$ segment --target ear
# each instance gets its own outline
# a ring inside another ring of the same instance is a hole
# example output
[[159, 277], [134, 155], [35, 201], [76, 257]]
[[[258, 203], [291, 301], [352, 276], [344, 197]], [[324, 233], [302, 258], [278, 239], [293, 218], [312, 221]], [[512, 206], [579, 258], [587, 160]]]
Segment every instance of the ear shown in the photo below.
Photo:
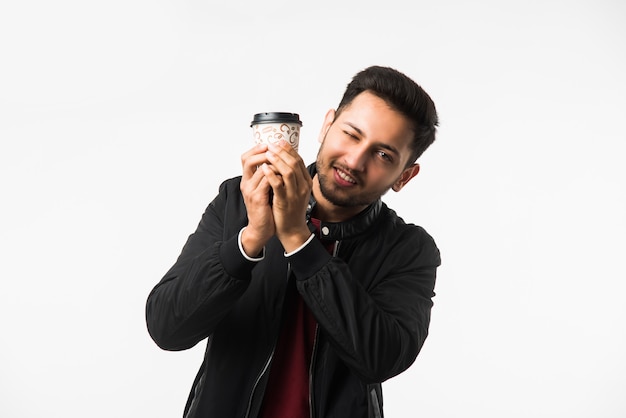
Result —
[[335, 110], [333, 109], [329, 109], [331, 110], [328, 110], [325, 116], [323, 124], [318, 139], [319, 143], [323, 142], [329, 129], [333, 122], [335, 118]]
[[420, 169], [420, 165], [416, 163], [405, 169], [395, 183], [393, 184], [392, 189], [396, 192], [400, 191], [409, 181], [419, 173]]

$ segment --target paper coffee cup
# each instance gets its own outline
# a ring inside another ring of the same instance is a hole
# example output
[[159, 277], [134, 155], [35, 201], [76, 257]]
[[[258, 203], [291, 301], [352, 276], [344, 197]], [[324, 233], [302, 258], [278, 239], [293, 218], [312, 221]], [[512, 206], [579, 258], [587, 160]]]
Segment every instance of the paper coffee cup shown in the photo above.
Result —
[[255, 113], [251, 126], [253, 130], [253, 135], [255, 143], [274, 143], [284, 139], [287, 142], [298, 152], [300, 129], [302, 124], [297, 113], [278, 112]]

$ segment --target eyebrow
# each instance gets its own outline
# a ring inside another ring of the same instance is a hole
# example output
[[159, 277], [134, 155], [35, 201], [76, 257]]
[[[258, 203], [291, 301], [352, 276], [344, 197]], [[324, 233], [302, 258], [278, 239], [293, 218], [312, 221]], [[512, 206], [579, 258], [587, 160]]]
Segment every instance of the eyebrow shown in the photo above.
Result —
[[[377, 145], [382, 148], [392, 152], [396, 154], [396, 155], [400, 155], [400, 152], [394, 147], [384, 143], [377, 142]], [[364, 135], [363, 131], [356, 126], [351, 123], [352, 122], [343, 122], [358, 133], [359, 135], [364, 136]]]

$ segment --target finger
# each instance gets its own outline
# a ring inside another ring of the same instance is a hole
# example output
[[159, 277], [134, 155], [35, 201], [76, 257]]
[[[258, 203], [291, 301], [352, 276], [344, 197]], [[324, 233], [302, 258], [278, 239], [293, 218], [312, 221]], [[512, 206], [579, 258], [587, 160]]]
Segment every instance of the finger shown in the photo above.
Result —
[[244, 194], [248, 195], [252, 194], [260, 187], [261, 183], [264, 179], [264, 174], [262, 170], [257, 169], [253, 172], [247, 176], [242, 177], [240, 188]]
[[303, 165], [301, 158], [289, 144], [282, 140], [279, 144], [270, 144], [266, 153], [266, 155], [270, 163], [275, 169], [277, 173], [285, 177], [290, 175], [298, 165]]
[[297, 152], [293, 148], [290, 144], [283, 140], [275, 143], [268, 144], [268, 151], [276, 155], [283, 160], [289, 164], [294, 163], [298, 160], [301, 160], [301, 158]]
[[262, 170], [266, 179], [274, 193], [274, 202], [285, 200], [287, 191], [285, 185], [283, 176], [276, 172], [275, 167], [265, 164], [260, 167]]
[[259, 143], [254, 146], [248, 150], [243, 154], [242, 155], [242, 160], [246, 159], [252, 155], [259, 154], [265, 152], [267, 149], [267, 145], [263, 143]]
[[287, 196], [291, 189], [297, 188], [297, 180], [294, 179], [293, 170], [289, 167], [281, 160], [279, 158], [270, 156], [270, 163], [265, 170], [265, 174], [273, 189], [276, 196], [285, 197]]
[[260, 167], [265, 178], [268, 182], [272, 188], [278, 188], [284, 186], [282, 175], [277, 171], [275, 166], [268, 164], [262, 164]]
[[310, 190], [312, 182], [311, 177], [301, 157], [287, 144], [281, 144], [287, 146], [288, 148], [281, 146], [269, 147], [266, 153], [271, 165], [282, 177], [282, 181], [286, 190], [287, 198], [292, 199]]
[[283, 140], [278, 144], [280, 150], [279, 155], [290, 167], [299, 168], [302, 174], [310, 175], [306, 166], [302, 158], [296, 150], [287, 142]]
[[264, 175], [262, 170], [260, 168], [253, 176], [251, 180], [244, 184], [242, 181], [242, 194], [244, 198], [244, 202], [249, 213], [252, 213], [268, 206], [268, 200], [269, 192], [271, 187], [267, 179]]
[[244, 177], [251, 177], [260, 165], [268, 162], [266, 154], [267, 148], [266, 144], [259, 144], [248, 151], [241, 156], [242, 171]]

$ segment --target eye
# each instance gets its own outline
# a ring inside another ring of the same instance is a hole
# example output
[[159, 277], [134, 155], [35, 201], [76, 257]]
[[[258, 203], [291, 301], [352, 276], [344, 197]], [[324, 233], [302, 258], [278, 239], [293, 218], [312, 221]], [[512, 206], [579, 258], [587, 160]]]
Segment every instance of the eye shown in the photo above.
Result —
[[380, 157], [384, 160], [388, 162], [392, 162], [392, 158], [389, 154], [382, 150], [381, 150], [377, 152]]
[[357, 140], [358, 140], [358, 137], [352, 133], [348, 131], [344, 131], [344, 134], [352, 139]]

